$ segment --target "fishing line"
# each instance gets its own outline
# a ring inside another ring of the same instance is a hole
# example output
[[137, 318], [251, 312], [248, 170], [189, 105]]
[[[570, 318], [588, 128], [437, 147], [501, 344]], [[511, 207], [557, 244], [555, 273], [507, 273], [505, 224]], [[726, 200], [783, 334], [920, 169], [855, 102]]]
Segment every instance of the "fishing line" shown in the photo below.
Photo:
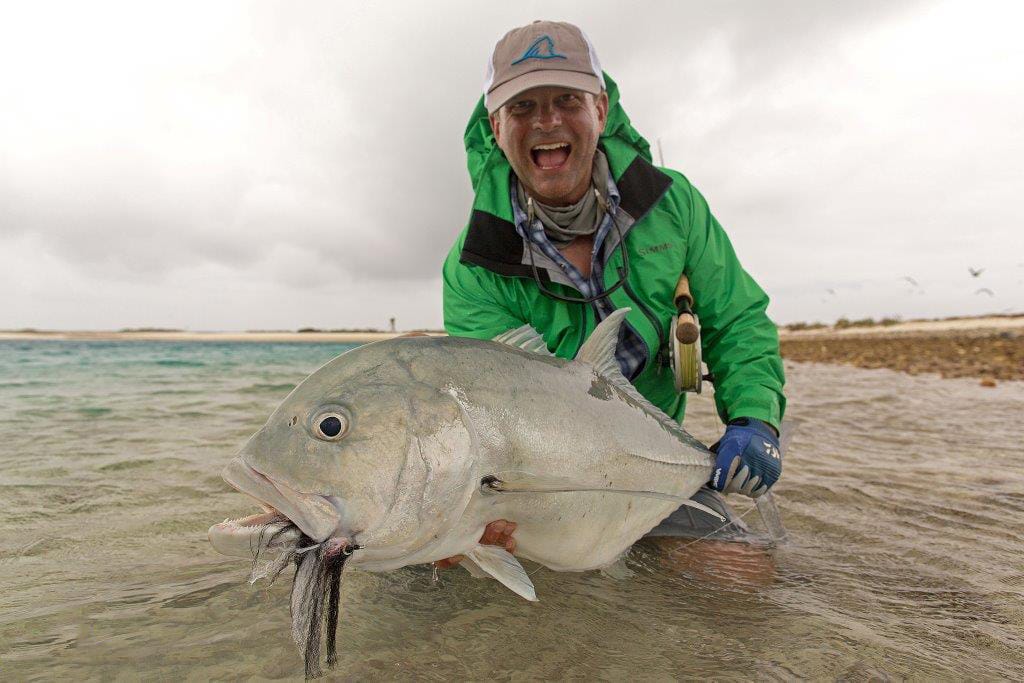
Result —
[[751, 507], [737, 517], [714, 529], [704, 536], [694, 539], [689, 542], [670, 551], [669, 554], [675, 554], [694, 544], [707, 539], [732, 524], [737, 520], [741, 520], [753, 511], [757, 509], [756, 507]]

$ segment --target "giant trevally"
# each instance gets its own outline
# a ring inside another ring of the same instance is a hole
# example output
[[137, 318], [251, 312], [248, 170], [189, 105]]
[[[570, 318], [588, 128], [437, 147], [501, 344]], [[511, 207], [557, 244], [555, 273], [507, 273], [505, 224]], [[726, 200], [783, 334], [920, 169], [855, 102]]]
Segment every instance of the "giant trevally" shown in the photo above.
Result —
[[[298, 385], [223, 472], [228, 484], [260, 501], [266, 513], [212, 526], [209, 539], [221, 553], [249, 557], [278, 554], [274, 574], [293, 560], [298, 564], [292, 593], [293, 635], [307, 657], [307, 675], [318, 674], [321, 604], [329, 591], [328, 610], [335, 610], [342, 566], [380, 572], [463, 554], [471, 573], [491, 576], [527, 600], [536, 600], [534, 587], [518, 559], [501, 548], [477, 543], [486, 525], [496, 519], [516, 521], [517, 554], [557, 571], [582, 571], [608, 566], [708, 481], [715, 456], [638, 392], [621, 373], [614, 352], [626, 309], [619, 309], [599, 324], [573, 361], [553, 357], [540, 335], [527, 325], [488, 341], [449, 337], [404, 337], [358, 347], [330, 361]], [[328, 661], [332, 660], [335, 611], [327, 614]]]

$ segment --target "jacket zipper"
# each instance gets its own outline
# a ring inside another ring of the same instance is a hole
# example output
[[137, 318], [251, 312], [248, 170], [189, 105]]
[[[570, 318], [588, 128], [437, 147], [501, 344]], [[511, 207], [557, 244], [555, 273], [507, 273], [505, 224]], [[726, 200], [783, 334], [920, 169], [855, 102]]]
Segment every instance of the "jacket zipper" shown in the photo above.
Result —
[[659, 371], [668, 365], [666, 336], [658, 319], [646, 304], [635, 293], [628, 280], [624, 284], [624, 288], [627, 295], [640, 309], [654, 328], [658, 336], [659, 346], [656, 353], [655, 360], [659, 366]]

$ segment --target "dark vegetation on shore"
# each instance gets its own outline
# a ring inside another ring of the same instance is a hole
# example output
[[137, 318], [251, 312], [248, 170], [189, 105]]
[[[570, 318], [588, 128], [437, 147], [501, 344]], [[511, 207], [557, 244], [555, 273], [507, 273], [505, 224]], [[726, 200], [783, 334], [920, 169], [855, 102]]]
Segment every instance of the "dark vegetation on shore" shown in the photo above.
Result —
[[298, 328], [297, 333], [383, 333], [384, 331], [377, 328], [344, 328], [324, 329], [309, 327]]
[[912, 374], [935, 373], [945, 377], [975, 377], [989, 386], [996, 380], [1024, 380], [1024, 331], [964, 330], [965, 331], [920, 332], [885, 335], [874, 334], [833, 336], [783, 337], [781, 341], [781, 353], [787, 360], [845, 364], [868, 368], [887, 368]]
[[186, 331], [179, 328], [146, 327], [145, 327], [138, 327], [134, 328], [122, 328], [117, 332], [124, 333], [182, 333]]
[[841, 329], [863, 327], [888, 326], [895, 325], [903, 322], [899, 317], [894, 318], [886, 317], [877, 321], [872, 318], [867, 318], [855, 320], [850, 320], [846, 318], [840, 318], [832, 326], [819, 322], [813, 322], [809, 323], [803, 322], [792, 323], [782, 326], [786, 331], [820, 330], [829, 329]]
[[[374, 333], [383, 334], [392, 332], [375, 328], [350, 328], [324, 329], [305, 327], [297, 330], [297, 333]], [[397, 334], [421, 333], [444, 334], [444, 330], [424, 329], [398, 331]]]

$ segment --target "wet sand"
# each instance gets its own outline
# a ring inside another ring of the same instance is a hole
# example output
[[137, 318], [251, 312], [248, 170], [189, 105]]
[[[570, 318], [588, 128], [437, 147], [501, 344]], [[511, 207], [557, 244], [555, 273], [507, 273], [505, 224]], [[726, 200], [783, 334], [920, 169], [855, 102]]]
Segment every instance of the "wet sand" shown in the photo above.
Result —
[[851, 365], [864, 368], [885, 368], [913, 374], [934, 373], [944, 377], [975, 378], [984, 383], [1008, 380], [1024, 380], [1024, 317], [951, 320], [836, 330], [830, 329], [793, 332], [780, 331], [782, 354], [786, 360]]

